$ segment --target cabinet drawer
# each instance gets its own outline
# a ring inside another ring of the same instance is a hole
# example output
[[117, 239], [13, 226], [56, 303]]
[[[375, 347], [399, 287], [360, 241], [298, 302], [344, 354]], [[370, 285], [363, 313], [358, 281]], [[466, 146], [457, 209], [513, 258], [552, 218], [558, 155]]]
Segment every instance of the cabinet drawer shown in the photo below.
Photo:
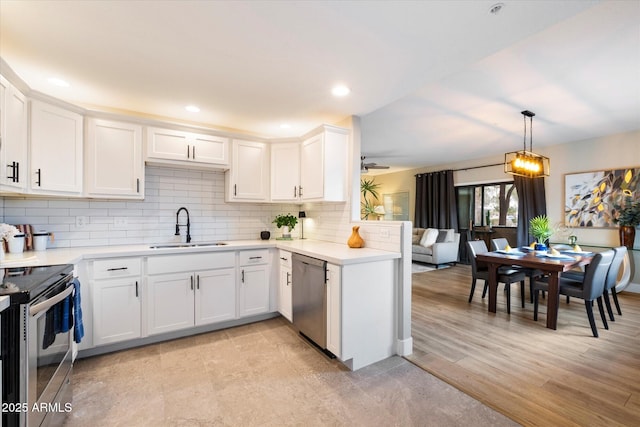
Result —
[[292, 269], [292, 253], [287, 251], [280, 250], [279, 253], [279, 263], [281, 267]]
[[137, 276], [141, 274], [141, 258], [115, 258], [113, 259], [95, 260], [93, 264], [93, 279], [101, 279], [121, 277]]
[[268, 249], [263, 249], [261, 250], [253, 250], [241, 251], [239, 254], [239, 262], [241, 266], [252, 265], [265, 264], [269, 262], [269, 253]]
[[164, 255], [150, 256], [147, 262], [148, 270], [148, 274], [162, 274], [188, 271], [186, 272], [222, 268], [235, 267], [235, 252], [206, 252], [202, 253], [171, 255]]

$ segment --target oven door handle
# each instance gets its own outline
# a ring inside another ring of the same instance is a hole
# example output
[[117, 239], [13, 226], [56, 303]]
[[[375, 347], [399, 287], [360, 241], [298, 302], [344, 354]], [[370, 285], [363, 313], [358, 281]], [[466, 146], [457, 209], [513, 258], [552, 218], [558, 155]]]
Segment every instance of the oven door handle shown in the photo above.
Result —
[[43, 311], [47, 310], [70, 295], [73, 291], [74, 287], [70, 286], [62, 292], [40, 303], [30, 307], [30, 315], [34, 316]]

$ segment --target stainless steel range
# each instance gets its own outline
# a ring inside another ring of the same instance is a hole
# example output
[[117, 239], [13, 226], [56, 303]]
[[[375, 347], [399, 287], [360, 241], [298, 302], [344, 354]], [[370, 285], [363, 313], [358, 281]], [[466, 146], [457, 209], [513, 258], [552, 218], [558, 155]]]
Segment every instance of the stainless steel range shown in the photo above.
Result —
[[0, 291], [0, 295], [10, 295], [11, 305], [2, 313], [1, 318], [2, 396], [2, 426], [23, 426], [62, 425], [62, 420], [71, 409], [72, 392], [71, 388], [73, 323], [73, 264], [38, 267], [0, 269], [0, 275], [4, 274]]

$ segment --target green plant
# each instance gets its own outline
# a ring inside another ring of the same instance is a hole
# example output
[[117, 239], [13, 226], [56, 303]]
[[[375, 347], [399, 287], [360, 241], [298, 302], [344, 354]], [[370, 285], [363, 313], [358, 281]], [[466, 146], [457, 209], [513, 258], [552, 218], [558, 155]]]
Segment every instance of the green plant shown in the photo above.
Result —
[[369, 194], [377, 201], [379, 197], [378, 190], [380, 184], [374, 183], [374, 178], [368, 179], [365, 178], [360, 180], [360, 188], [362, 196], [363, 201], [361, 201], [361, 211], [362, 219], [368, 219], [369, 215], [374, 213], [375, 205], [372, 200], [368, 199]]
[[287, 214], [278, 214], [272, 222], [276, 224], [277, 228], [281, 228], [283, 226], [288, 226], [290, 230], [293, 230], [298, 221], [298, 218], [289, 213]]
[[620, 208], [618, 216], [614, 221], [621, 226], [625, 226], [636, 227], [640, 224], [640, 201], [635, 201], [630, 197], [625, 198], [625, 206]]
[[545, 215], [541, 215], [535, 217], [530, 220], [529, 225], [529, 231], [531, 235], [535, 238], [538, 243], [543, 243], [552, 235], [552, 231], [548, 217]]

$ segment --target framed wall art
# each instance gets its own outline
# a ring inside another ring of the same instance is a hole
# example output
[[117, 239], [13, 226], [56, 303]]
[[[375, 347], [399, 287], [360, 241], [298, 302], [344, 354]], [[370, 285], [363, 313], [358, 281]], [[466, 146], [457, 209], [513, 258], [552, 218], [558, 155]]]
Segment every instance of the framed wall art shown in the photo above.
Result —
[[615, 222], [621, 205], [623, 206], [627, 197], [637, 200], [640, 196], [640, 167], [569, 174], [565, 174], [565, 225], [571, 227], [589, 227], [610, 228], [617, 227]]

